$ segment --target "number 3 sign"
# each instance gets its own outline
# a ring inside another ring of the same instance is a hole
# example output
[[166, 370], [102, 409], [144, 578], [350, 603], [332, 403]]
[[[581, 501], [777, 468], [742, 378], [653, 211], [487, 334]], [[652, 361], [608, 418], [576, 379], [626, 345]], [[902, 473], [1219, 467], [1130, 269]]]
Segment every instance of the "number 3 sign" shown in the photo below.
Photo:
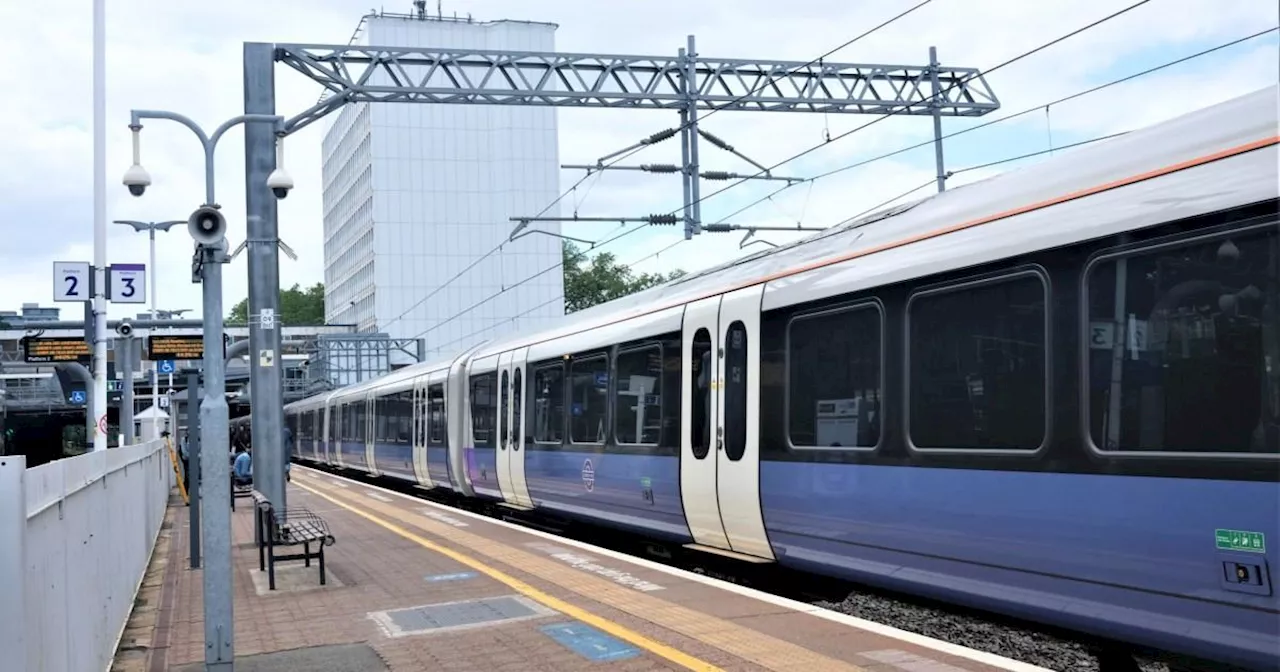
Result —
[[110, 267], [110, 293], [109, 300], [113, 303], [146, 303], [146, 273], [144, 264], [115, 264]]

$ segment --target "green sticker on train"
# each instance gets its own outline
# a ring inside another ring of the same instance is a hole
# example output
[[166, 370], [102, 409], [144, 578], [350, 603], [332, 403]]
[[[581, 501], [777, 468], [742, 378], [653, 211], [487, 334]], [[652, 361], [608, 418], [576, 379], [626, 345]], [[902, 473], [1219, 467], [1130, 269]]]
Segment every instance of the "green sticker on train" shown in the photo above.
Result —
[[1253, 552], [1261, 553], [1265, 552], [1265, 538], [1263, 533], [1237, 530], [1221, 529], [1215, 529], [1215, 536], [1216, 546], [1218, 550]]

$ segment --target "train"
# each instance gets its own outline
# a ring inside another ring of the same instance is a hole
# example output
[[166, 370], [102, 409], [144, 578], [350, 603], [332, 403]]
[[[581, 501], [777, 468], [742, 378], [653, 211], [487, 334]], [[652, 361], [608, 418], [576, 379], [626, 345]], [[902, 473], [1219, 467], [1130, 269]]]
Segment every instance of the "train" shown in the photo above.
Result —
[[1280, 561], [1280, 206], [1278, 87], [1272, 87], [844, 224], [559, 318], [551, 326], [499, 336], [454, 355], [416, 364], [286, 405], [292, 457], [456, 493], [518, 511], [534, 510], [757, 565], [770, 563], [974, 608], [1198, 661], [1269, 670], [1279, 666], [1280, 603], [1269, 567]]

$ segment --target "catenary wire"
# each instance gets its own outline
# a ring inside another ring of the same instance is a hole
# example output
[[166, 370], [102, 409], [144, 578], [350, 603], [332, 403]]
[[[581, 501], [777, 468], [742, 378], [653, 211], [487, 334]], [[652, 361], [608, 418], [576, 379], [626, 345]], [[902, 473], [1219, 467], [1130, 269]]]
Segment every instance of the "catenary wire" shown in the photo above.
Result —
[[[1045, 103], [1040, 103], [1014, 113], [940, 136], [937, 140], [945, 140], [1004, 122], [1139, 78], [1275, 32], [1280, 31], [1280, 26], [1276, 26], [1140, 71]], [[730, 218], [750, 209], [799, 184], [810, 184], [827, 177], [881, 161], [907, 152], [934, 144], [936, 139], [930, 139], [839, 167], [810, 177], [800, 182], [788, 183], [720, 219], [717, 223], [723, 223]], [[935, 178], [930, 184], [937, 183]]]

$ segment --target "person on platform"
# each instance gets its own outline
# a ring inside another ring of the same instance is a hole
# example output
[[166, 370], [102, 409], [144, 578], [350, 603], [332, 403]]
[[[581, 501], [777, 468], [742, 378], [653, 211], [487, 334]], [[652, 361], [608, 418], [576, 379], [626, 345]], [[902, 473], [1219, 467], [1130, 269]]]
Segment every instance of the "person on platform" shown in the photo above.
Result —
[[233, 478], [235, 485], [244, 486], [251, 485], [253, 481], [252, 468], [251, 448], [247, 448], [237, 454], [233, 463]]

